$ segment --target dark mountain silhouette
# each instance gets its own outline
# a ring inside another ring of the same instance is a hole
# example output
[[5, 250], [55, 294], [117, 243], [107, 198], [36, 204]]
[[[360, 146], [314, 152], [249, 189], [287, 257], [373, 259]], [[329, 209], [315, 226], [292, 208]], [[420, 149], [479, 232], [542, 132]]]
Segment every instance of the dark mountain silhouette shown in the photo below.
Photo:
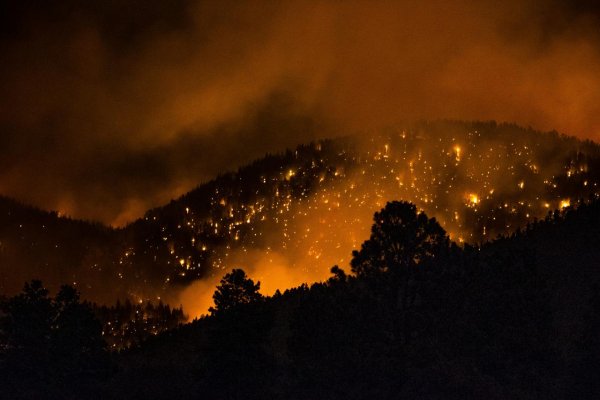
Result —
[[600, 201], [593, 200], [561, 213], [557, 212], [529, 226], [480, 247], [460, 247], [443, 239], [443, 228], [422, 214], [416, 219], [416, 209], [408, 203], [391, 203], [375, 218], [371, 236], [354, 255], [353, 268], [357, 274], [348, 276], [338, 268], [327, 282], [293, 288], [275, 296], [244, 303], [157, 336], [137, 349], [119, 354], [117, 372], [108, 380], [106, 396], [117, 398], [169, 398], [176, 397], [313, 399], [367, 399], [371, 398], [478, 399], [596, 398], [600, 393], [597, 376], [600, 354], [598, 343], [600, 271]]
[[12, 199], [0, 196], [0, 293], [13, 294], [17, 292], [23, 287], [23, 283], [33, 278], [43, 278], [54, 292], [65, 282], [79, 287], [90, 296], [94, 297], [99, 294], [92, 292], [93, 287], [89, 282], [100, 282], [99, 286], [108, 287], [110, 277], [100, 266], [108, 267], [114, 258], [113, 249], [117, 249], [119, 244], [114, 230], [97, 223], [82, 221], [60, 216], [55, 212], [47, 212], [21, 203]]
[[[234, 399], [238, 398], [325, 399], [415, 398], [438, 399], [490, 398], [499, 399], [596, 399], [600, 394], [597, 373], [600, 362], [598, 331], [600, 324], [600, 200], [595, 196], [498, 238], [478, 246], [451, 243], [443, 226], [409, 202], [392, 201], [374, 215], [370, 234], [352, 256], [350, 275], [335, 265], [328, 281], [296, 287], [267, 297], [258, 294], [259, 285], [238, 268], [224, 275], [214, 294], [216, 306], [212, 314], [139, 341], [123, 352], [109, 354], [101, 340], [101, 327], [93, 317], [93, 306], [80, 302], [77, 290], [64, 285], [53, 299], [39, 281], [31, 281], [19, 295], [0, 300], [0, 392], [11, 398], [195, 398]], [[130, 329], [134, 337], [142, 327], [168, 320], [176, 324], [181, 311], [159, 306], [123, 306], [96, 309], [123, 323], [117, 329]]]

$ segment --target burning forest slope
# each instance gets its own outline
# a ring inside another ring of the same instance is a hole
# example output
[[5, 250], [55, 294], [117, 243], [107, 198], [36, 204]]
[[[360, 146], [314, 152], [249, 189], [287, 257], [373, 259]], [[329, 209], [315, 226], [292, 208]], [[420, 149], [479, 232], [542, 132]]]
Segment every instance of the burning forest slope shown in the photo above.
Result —
[[[204, 396], [212, 398], [357, 399], [392, 398], [461, 399], [465, 398], [520, 399], [597, 399], [600, 392], [596, 371], [600, 365], [600, 342], [597, 334], [600, 323], [600, 199], [584, 202], [577, 208], [554, 213], [522, 230], [477, 247], [467, 246], [440, 253], [411, 272], [411, 286], [403, 286], [401, 276], [388, 271], [380, 274], [351, 277], [336, 273], [328, 282], [294, 288], [277, 295], [203, 318], [149, 340], [138, 349], [121, 353], [117, 358], [120, 368], [105, 388], [115, 398], [160, 398]], [[412, 305], [398, 302], [398, 296], [404, 289], [416, 294]]]
[[[409, 200], [441, 223], [455, 242], [484, 242], [545, 217], [550, 211], [567, 207], [583, 199], [598, 196], [600, 179], [600, 149], [598, 145], [553, 133], [543, 133], [509, 124], [490, 122], [465, 122], [439, 121], [410, 124], [379, 131], [302, 145], [292, 151], [266, 157], [240, 169], [220, 176], [165, 206], [148, 211], [143, 218], [119, 230], [106, 230], [106, 237], [99, 237], [82, 247], [84, 254], [66, 255], [62, 262], [70, 271], [55, 278], [79, 283], [85, 297], [107, 301], [118, 296], [128, 296], [140, 300], [161, 297], [167, 301], [182, 303], [193, 316], [207, 310], [215, 280], [234, 267], [243, 267], [254, 278], [261, 281], [263, 289], [268, 295], [276, 290], [326, 278], [332, 265], [347, 266], [351, 252], [366, 238], [373, 213], [390, 200]], [[2, 255], [3, 268], [41, 271], [19, 261], [19, 251], [13, 251], [10, 258]], [[29, 257], [45, 261], [48, 257], [46, 247], [30, 252]], [[17, 290], [22, 283], [10, 275], [5, 280], [6, 289]], [[15, 232], [5, 228], [3, 242], [9, 243]], [[76, 236], [64, 240], [78, 242]], [[56, 243], [68, 247], [74, 243]]]

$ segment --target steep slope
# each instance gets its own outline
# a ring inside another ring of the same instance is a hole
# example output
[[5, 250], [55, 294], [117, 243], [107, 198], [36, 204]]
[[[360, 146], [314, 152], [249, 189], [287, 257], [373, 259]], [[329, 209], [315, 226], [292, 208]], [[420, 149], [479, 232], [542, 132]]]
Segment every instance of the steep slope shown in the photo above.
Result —
[[199, 320], [146, 342], [140, 349], [124, 353], [118, 358], [121, 368], [106, 387], [114, 397], [157, 398], [200, 395], [215, 398], [325, 398], [330, 399], [399, 398], [456, 399], [468, 398], [521, 399], [551, 398], [556, 399], [596, 399], [600, 393], [596, 371], [600, 363], [600, 344], [597, 333], [600, 322], [600, 200], [592, 200], [573, 210], [557, 213], [522, 230], [478, 248], [468, 246], [441, 253], [412, 272], [410, 291], [415, 293], [414, 302], [407, 310], [397, 305], [403, 276], [390, 273], [368, 277], [334, 278], [326, 283], [299, 287], [262, 301]]
[[270, 293], [279, 285], [287, 286], [324, 278], [333, 264], [347, 265], [351, 251], [366, 235], [372, 213], [391, 199], [408, 200], [438, 219], [456, 241], [481, 242], [512, 231], [546, 215], [551, 210], [563, 208], [582, 199], [597, 195], [600, 178], [600, 148], [592, 142], [582, 142], [553, 133], [544, 134], [512, 125], [484, 123], [436, 122], [407, 126], [363, 138], [357, 136], [310, 144], [277, 156], [271, 156], [200, 187], [168, 205], [148, 212], [144, 219], [125, 229], [133, 238], [133, 249], [140, 249], [128, 261], [132, 270], [141, 265], [172, 266], [163, 270], [165, 282], [184, 282], [212, 275], [221, 276], [224, 270], [243, 265]]
[[[455, 241], [473, 243], [485, 241], [544, 217], [548, 212], [597, 195], [600, 178], [600, 149], [598, 145], [550, 133], [542, 133], [508, 124], [437, 121], [404, 125], [377, 132], [308, 144], [278, 155], [270, 155], [234, 172], [222, 175], [163, 207], [151, 210], [141, 219], [120, 230], [100, 229], [104, 236], [78, 237], [78, 229], [64, 228], [71, 233], [64, 237], [53, 234], [39, 240], [45, 244], [37, 249], [20, 247], [2, 260], [2, 268], [17, 268], [25, 272], [3, 281], [8, 292], [20, 288], [22, 278], [32, 271], [44, 280], [64, 268], [58, 278], [78, 282], [87, 298], [106, 301], [106, 297], [129, 296], [137, 300], [160, 297], [171, 302], [187, 301], [177, 294], [197, 280], [207, 283], [191, 290], [191, 297], [199, 297], [198, 291], [205, 291], [205, 299], [210, 300], [212, 279], [220, 277], [227, 269], [241, 266], [262, 283], [265, 291], [270, 294], [278, 287], [288, 287], [325, 278], [332, 265], [346, 266], [351, 252], [367, 235], [372, 214], [389, 200], [400, 199], [410, 201], [441, 222]], [[46, 271], [35, 262], [44, 263], [51, 255], [51, 245], [73, 250], [61, 254]], [[17, 233], [15, 222], [4, 229], [4, 242], [9, 243]], [[205, 311], [205, 303], [195, 305], [192, 315]], [[23, 235], [22, 243], [37, 242], [36, 236]]]
[[68, 283], [76, 286], [88, 296], [102, 299], [102, 293], [93, 291], [93, 287], [104, 286], [103, 283], [113, 275], [106, 270], [114, 258], [112, 252], [118, 245], [114, 231], [102, 225], [63, 217], [54, 212], [46, 212], [5, 197], [0, 197], [0, 293], [12, 294], [21, 289], [24, 282], [34, 278], [42, 278], [53, 292], [62, 284]]

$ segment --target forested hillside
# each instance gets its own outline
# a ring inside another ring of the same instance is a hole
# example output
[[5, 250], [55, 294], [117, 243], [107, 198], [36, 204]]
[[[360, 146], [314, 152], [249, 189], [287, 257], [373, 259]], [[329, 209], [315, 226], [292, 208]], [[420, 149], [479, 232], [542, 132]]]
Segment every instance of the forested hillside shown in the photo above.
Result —
[[[357, 247], [368, 232], [370, 216], [390, 199], [405, 199], [439, 220], [455, 242], [475, 244], [493, 239], [499, 234], [508, 234], [546, 215], [551, 210], [564, 208], [597, 193], [600, 179], [600, 150], [598, 145], [551, 133], [542, 133], [508, 124], [437, 121], [403, 125], [385, 130], [307, 144], [281, 154], [270, 155], [234, 172], [226, 173], [200, 186], [167, 205], [148, 211], [144, 217], [121, 229], [113, 229], [60, 217], [26, 207], [6, 199], [0, 205], [0, 257], [2, 290], [8, 294], [15, 294], [29, 278], [41, 278], [53, 291], [66, 282], [75, 285], [87, 300], [111, 304], [118, 298], [139, 302], [163, 300], [178, 305], [181, 300], [179, 293], [194, 282], [205, 280], [209, 287], [227, 270], [241, 266], [260, 278], [267, 293], [283, 288], [325, 279], [332, 264], [348, 266], [350, 251]], [[195, 316], [205, 310], [192, 310]]]
[[[213, 310], [213, 315], [162, 335], [118, 357], [120, 371], [111, 379], [108, 392], [114, 396], [157, 398], [204, 396], [215, 398], [349, 399], [392, 398], [462, 399], [466, 398], [523, 399], [552, 398], [596, 398], [600, 393], [596, 372], [600, 364], [600, 343], [597, 339], [600, 325], [600, 203], [596, 199], [577, 208], [556, 213], [520, 231], [480, 247], [454, 246], [436, 221], [416, 212], [415, 206], [405, 203], [391, 203], [375, 216], [371, 236], [352, 257], [352, 276], [336, 267], [328, 282], [301, 286], [269, 298], [257, 299], [230, 297], [232, 307]], [[236, 287], [250, 295], [254, 290], [240, 281]], [[227, 275], [220, 287], [228, 287]]]

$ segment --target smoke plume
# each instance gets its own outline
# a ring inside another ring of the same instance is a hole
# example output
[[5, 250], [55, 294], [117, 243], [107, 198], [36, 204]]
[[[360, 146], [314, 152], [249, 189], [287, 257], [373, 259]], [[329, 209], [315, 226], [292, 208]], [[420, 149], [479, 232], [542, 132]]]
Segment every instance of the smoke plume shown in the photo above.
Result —
[[484, 1], [310, 1], [270, 2], [125, 0], [121, 1], [65, 1], [59, 2], [6, 1], [0, 7], [0, 140], [0, 193], [77, 217], [122, 225], [141, 215], [149, 207], [160, 205], [225, 170], [234, 169], [256, 157], [319, 137], [362, 131], [416, 118], [449, 118], [509, 121], [596, 140], [600, 138], [600, 44], [598, 7], [589, 1]]

